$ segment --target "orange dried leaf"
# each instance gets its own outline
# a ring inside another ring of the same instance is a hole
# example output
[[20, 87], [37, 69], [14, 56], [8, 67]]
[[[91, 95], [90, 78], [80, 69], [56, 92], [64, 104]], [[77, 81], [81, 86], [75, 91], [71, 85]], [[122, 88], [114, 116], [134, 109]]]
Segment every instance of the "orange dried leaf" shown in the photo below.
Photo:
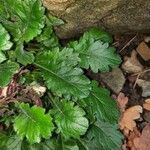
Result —
[[133, 131], [133, 128], [136, 127], [136, 123], [135, 120], [140, 118], [140, 113], [144, 112], [143, 111], [142, 107], [139, 105], [135, 105], [137, 106], [134, 106], [128, 109], [123, 113], [120, 123], [120, 129], [122, 129], [122, 130], [126, 128], [132, 131]]
[[127, 146], [128, 147], [132, 150], [136, 150], [136, 148], [134, 144], [134, 140], [135, 138], [139, 138], [141, 135], [141, 134], [137, 128], [136, 126], [133, 131], [131, 131], [127, 138], [128, 139]]
[[135, 138], [134, 140], [134, 144], [136, 148], [136, 150], [150, 150], [150, 124], [146, 125], [142, 132], [142, 134], [139, 138]]
[[120, 92], [117, 98], [118, 107], [119, 107], [121, 112], [124, 112], [127, 104], [128, 102], [128, 97], [125, 96], [124, 93]]
[[145, 42], [141, 42], [137, 48], [138, 49], [136, 49], [140, 56], [146, 61], [150, 60], [150, 49], [146, 43]]

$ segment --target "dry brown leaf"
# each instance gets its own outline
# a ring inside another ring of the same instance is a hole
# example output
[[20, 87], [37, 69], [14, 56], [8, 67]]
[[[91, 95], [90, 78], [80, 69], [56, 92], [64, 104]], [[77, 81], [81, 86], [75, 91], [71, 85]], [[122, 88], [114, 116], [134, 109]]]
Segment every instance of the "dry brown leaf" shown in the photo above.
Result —
[[134, 106], [130, 108], [127, 109], [123, 114], [120, 121], [120, 129], [123, 130], [126, 128], [132, 131], [133, 131], [133, 128], [136, 127], [136, 123], [135, 120], [140, 118], [140, 113], [144, 112], [143, 111], [142, 107], [139, 105], [135, 105], [137, 106]]
[[146, 125], [142, 132], [142, 134], [139, 138], [135, 138], [134, 140], [134, 144], [136, 148], [136, 150], [150, 150], [150, 124]]
[[150, 98], [148, 99], [146, 99], [143, 105], [143, 108], [150, 111]]
[[131, 57], [125, 57], [124, 61], [125, 61], [122, 66], [122, 70], [123, 68], [126, 72], [133, 73], [141, 72], [143, 69], [143, 67], [140, 63], [137, 58], [137, 53], [134, 49], [131, 54]]
[[133, 131], [131, 131], [127, 138], [128, 142], [127, 143], [127, 147], [128, 147], [132, 150], [137, 150], [134, 144], [134, 140], [135, 138], [139, 138], [141, 135], [141, 134], [137, 128], [136, 126]]
[[124, 93], [120, 92], [117, 98], [118, 107], [120, 108], [120, 112], [124, 112], [127, 104], [128, 102], [128, 97], [125, 96]]
[[138, 49], [136, 49], [140, 56], [146, 61], [150, 60], [150, 49], [146, 43], [145, 42], [141, 42], [137, 48]]

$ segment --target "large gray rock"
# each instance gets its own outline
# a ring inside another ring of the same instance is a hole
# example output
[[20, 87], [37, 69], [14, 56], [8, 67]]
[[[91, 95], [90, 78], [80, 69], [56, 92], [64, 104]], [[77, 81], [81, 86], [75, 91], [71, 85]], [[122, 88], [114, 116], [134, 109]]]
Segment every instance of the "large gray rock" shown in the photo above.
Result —
[[121, 70], [122, 69], [117, 68], [115, 70], [114, 68], [111, 72], [101, 73], [100, 76], [101, 80], [109, 87], [107, 88], [110, 88], [114, 93], [119, 94], [119, 93], [122, 89], [125, 82], [125, 78]]
[[56, 28], [56, 32], [60, 38], [64, 39], [66, 38], [70, 38], [76, 36], [77, 36], [84, 31], [88, 29], [87, 28], [95, 26], [97, 27], [101, 27], [112, 33], [127, 33], [146, 32], [150, 32], [150, 0], [43, 0], [44, 5], [45, 5], [51, 14], [59, 17], [65, 21], [65, 25], [59, 26], [61, 27]]

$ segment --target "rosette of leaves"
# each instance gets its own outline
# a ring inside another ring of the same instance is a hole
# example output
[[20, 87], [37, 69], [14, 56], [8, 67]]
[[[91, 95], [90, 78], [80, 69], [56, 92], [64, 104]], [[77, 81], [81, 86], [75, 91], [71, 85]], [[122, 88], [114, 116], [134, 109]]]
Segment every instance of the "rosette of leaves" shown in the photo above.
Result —
[[[91, 81], [86, 75], [86, 69], [90, 69], [94, 72], [102, 72], [109, 71], [110, 68], [114, 68], [118, 66], [121, 60], [119, 56], [111, 46], [112, 38], [109, 34], [101, 30], [93, 28], [83, 34], [83, 36], [77, 41], [70, 42], [67, 46], [62, 47], [52, 27], [65, 23], [61, 20], [53, 16], [46, 16], [41, 0], [0, 0], [0, 83], [0, 87], [4, 87], [8, 85], [21, 67], [29, 69], [28, 76], [23, 76], [24, 80], [22, 83], [24, 88], [35, 80], [40, 85], [47, 87], [46, 93], [41, 97], [42, 107], [31, 104], [25, 103], [21, 103], [18, 108], [13, 105], [8, 106], [9, 110], [14, 109], [13, 118], [8, 122], [13, 125], [13, 130], [11, 124], [8, 128], [7, 133], [0, 133], [0, 149], [11, 150], [9, 149], [26, 150], [50, 150], [48, 149], [56, 150], [60, 149], [71, 150], [89, 150], [93, 149], [118, 150], [121, 144], [122, 137], [118, 129], [117, 123], [119, 116], [115, 101], [111, 98], [108, 90], [98, 86], [98, 83]], [[22, 93], [20, 92], [15, 98], [17, 99]], [[52, 97], [49, 97], [48, 93], [51, 93]], [[23, 98], [19, 101], [27, 101]]]

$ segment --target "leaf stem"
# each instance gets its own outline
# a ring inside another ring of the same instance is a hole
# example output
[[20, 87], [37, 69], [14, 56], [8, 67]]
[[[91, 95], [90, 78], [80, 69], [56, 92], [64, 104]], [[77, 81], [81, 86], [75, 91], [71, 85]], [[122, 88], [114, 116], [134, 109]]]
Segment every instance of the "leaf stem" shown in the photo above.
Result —
[[54, 100], [54, 99], [51, 93], [49, 92], [48, 91], [48, 96], [51, 100], [52, 102], [59, 111], [64, 115], [64, 114], [60, 108], [59, 107]]

